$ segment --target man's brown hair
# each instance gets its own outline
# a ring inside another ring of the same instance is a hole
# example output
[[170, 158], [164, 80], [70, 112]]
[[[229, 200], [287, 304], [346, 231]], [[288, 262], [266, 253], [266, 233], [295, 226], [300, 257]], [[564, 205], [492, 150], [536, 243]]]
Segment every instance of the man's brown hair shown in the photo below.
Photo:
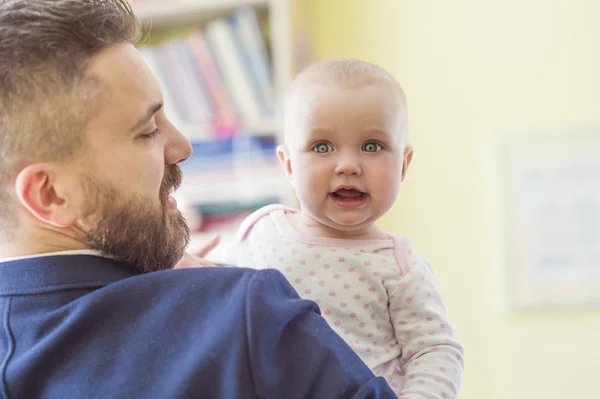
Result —
[[85, 75], [89, 61], [96, 53], [110, 45], [126, 42], [135, 43], [140, 37], [140, 26], [127, 0], [0, 0], [0, 235], [8, 233], [14, 226], [15, 219], [12, 215], [10, 183], [21, 168], [29, 163], [68, 160], [82, 148], [85, 141], [85, 128], [93, 107], [98, 90], [91, 77]]

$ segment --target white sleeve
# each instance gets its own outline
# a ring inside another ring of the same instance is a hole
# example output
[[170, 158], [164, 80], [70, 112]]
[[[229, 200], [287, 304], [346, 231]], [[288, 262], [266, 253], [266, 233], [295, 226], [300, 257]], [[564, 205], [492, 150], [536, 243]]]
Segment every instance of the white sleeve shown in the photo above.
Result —
[[401, 349], [400, 364], [405, 374], [404, 385], [399, 395], [400, 398], [420, 399], [457, 399], [464, 370], [463, 349], [456, 339], [452, 328], [449, 323], [445, 306], [437, 288], [436, 280], [430, 265], [427, 261], [411, 251], [405, 275], [386, 284], [389, 295], [389, 313]]
[[213, 262], [224, 265], [263, 269], [265, 265], [260, 265], [256, 263], [256, 252], [260, 252], [259, 248], [255, 247], [258, 242], [258, 246], [266, 240], [261, 237], [260, 233], [257, 233], [255, 228], [261, 219], [278, 210], [288, 211], [292, 209], [279, 204], [271, 204], [263, 207], [257, 210], [243, 220], [238, 229], [234, 237], [229, 241], [220, 245], [210, 253], [207, 259]]
[[229, 240], [225, 242], [222, 242], [207, 255], [206, 259], [215, 263], [225, 266], [238, 266], [238, 259], [237, 248], [239, 247], [235, 241], [237, 240]]

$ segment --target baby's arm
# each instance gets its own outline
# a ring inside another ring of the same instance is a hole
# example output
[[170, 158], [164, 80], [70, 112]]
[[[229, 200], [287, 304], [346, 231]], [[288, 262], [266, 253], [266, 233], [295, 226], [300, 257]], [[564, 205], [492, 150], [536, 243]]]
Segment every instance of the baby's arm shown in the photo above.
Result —
[[238, 250], [240, 247], [238, 240], [232, 239], [227, 240], [223, 240], [211, 251], [207, 254], [206, 259], [219, 265], [230, 266], [239, 266], [238, 254]]
[[272, 212], [276, 210], [283, 210], [290, 209], [278, 204], [273, 204], [261, 208], [245, 218], [239, 227], [237, 232], [231, 240], [225, 240], [207, 256], [208, 260], [216, 263], [222, 265], [256, 268], [260, 269], [265, 268], [264, 264], [257, 263], [260, 258], [260, 248], [262, 243], [266, 243], [270, 240], [262, 234], [260, 229], [255, 229], [261, 219], [268, 216]]
[[429, 263], [415, 254], [408, 269], [408, 273], [396, 281], [389, 282], [388, 286], [390, 315], [401, 350], [400, 364], [405, 374], [405, 381], [399, 397], [414, 399], [457, 399], [464, 370], [463, 349], [456, 339], [453, 330], [448, 321], [445, 306], [441, 297], [437, 290], [435, 277]]

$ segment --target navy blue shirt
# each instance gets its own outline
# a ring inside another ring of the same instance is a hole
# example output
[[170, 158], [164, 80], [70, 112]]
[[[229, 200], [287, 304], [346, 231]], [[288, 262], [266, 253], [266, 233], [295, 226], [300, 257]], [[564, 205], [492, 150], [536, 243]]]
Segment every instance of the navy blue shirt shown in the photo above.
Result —
[[0, 308], [2, 320], [0, 338], [1, 398], [161, 398], [275, 398], [396, 398], [382, 377], [376, 378], [351, 349], [328, 326], [314, 303], [300, 298], [281, 274], [273, 269], [260, 271], [237, 268], [210, 268], [175, 270], [136, 275], [111, 260], [91, 255], [65, 255], [0, 262]]

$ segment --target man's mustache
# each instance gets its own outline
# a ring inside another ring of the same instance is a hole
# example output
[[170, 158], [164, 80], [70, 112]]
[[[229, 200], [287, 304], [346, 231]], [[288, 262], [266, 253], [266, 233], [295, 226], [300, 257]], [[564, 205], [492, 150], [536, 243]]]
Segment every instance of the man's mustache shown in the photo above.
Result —
[[160, 190], [160, 198], [166, 202], [170, 192], [173, 190], [177, 190], [181, 184], [182, 180], [182, 174], [181, 170], [178, 165], [166, 165], [163, 179]]

